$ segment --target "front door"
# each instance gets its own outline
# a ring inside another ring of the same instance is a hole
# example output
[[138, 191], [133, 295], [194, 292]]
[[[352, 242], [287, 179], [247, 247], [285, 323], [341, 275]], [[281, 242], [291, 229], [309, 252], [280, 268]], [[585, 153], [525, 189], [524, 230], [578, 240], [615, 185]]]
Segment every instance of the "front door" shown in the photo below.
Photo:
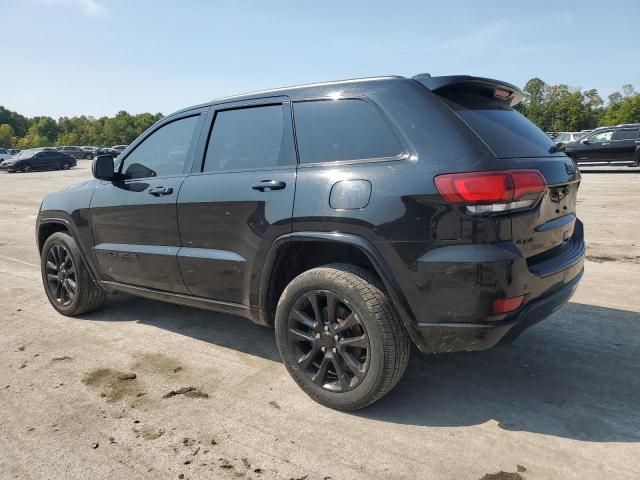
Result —
[[202, 112], [196, 111], [184, 116], [167, 119], [144, 137], [118, 165], [119, 179], [113, 182], [104, 182], [96, 188], [91, 203], [91, 213], [95, 253], [104, 277], [110, 281], [160, 290], [182, 293], [186, 292], [177, 261], [177, 253], [180, 246], [176, 201], [186, 173], [190, 168], [203, 117]]
[[178, 258], [185, 284], [192, 295], [248, 306], [252, 304], [250, 282], [261, 270], [267, 251], [277, 237], [290, 232], [296, 177], [296, 164], [292, 133], [290, 105], [285, 98], [272, 98], [267, 100], [227, 105], [213, 109], [208, 138], [203, 139], [202, 151], [206, 150], [202, 163], [194, 162], [194, 172], [185, 179], [178, 200], [179, 227], [182, 243]]
[[581, 140], [580, 145], [577, 151], [577, 161], [586, 163], [591, 162], [596, 162], [611, 161], [611, 142], [613, 131], [611, 130], [606, 130], [608, 131], [596, 132]]

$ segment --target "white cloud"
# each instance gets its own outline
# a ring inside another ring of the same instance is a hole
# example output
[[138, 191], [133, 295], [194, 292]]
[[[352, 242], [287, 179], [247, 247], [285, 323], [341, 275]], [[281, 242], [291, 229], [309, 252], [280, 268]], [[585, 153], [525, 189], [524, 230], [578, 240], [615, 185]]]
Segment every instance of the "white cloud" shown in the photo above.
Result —
[[101, 17], [106, 16], [108, 12], [107, 7], [97, 0], [40, 0], [44, 3], [51, 6], [58, 7], [68, 8], [81, 11], [81, 12], [90, 17]]

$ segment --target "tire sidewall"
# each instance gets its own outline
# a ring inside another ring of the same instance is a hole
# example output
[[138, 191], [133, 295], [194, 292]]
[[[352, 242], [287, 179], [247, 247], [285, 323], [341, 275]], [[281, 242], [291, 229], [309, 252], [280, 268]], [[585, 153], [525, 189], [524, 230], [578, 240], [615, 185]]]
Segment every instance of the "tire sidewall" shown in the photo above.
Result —
[[[276, 338], [278, 349], [283, 362], [289, 373], [303, 390], [312, 398], [322, 404], [334, 408], [347, 410], [359, 408], [367, 404], [366, 398], [371, 396], [383, 381], [384, 358], [385, 354], [380, 326], [377, 321], [375, 313], [370, 310], [367, 304], [354, 288], [327, 274], [333, 270], [329, 268], [320, 268], [305, 272], [296, 278], [286, 287], [277, 306], [275, 322]], [[368, 369], [364, 379], [361, 384], [347, 392], [330, 392], [313, 383], [307, 375], [297, 367], [296, 361], [289, 352], [286, 344], [289, 313], [301, 296], [315, 290], [326, 290], [335, 294], [348, 305], [359, 318], [367, 333], [370, 345], [370, 357]], [[337, 269], [332, 272], [342, 272]]]
[[[53, 234], [48, 238], [43, 247], [41, 257], [41, 274], [44, 290], [52, 306], [59, 312], [66, 315], [72, 315], [76, 309], [83, 293], [79, 290], [87, 283], [87, 278], [88, 274], [85, 268], [76, 245], [72, 237], [65, 233], [59, 232]], [[46, 276], [46, 265], [48, 253], [52, 246], [57, 244], [60, 244], [64, 246], [72, 257], [76, 271], [76, 281], [78, 289], [73, 301], [67, 306], [60, 305], [54, 297], [50, 293]]]

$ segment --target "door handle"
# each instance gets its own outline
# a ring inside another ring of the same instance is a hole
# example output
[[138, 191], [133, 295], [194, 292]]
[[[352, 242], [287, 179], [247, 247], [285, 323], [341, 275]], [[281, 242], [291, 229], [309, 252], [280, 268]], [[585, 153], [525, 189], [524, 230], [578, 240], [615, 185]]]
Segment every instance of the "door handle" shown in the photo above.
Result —
[[275, 190], [280, 190], [286, 188], [286, 183], [282, 181], [268, 180], [264, 180], [259, 183], [252, 185], [252, 189], [257, 190], [264, 192]]
[[169, 195], [173, 193], [173, 188], [171, 187], [164, 187], [160, 186], [151, 189], [147, 192], [151, 195], [158, 197], [164, 195]]

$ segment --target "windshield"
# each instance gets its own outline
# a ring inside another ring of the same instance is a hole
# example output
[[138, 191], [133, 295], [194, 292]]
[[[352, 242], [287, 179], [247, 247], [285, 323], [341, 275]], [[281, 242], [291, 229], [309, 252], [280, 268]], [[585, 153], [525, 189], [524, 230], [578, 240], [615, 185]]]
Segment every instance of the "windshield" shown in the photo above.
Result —
[[23, 150], [11, 158], [13, 159], [28, 158], [42, 150], [39, 149], [26, 149], [28, 150]]
[[534, 124], [503, 101], [496, 99], [482, 91], [448, 91], [443, 97], [446, 103], [487, 145], [499, 158], [529, 157], [541, 157], [553, 155], [556, 150], [555, 142]]

